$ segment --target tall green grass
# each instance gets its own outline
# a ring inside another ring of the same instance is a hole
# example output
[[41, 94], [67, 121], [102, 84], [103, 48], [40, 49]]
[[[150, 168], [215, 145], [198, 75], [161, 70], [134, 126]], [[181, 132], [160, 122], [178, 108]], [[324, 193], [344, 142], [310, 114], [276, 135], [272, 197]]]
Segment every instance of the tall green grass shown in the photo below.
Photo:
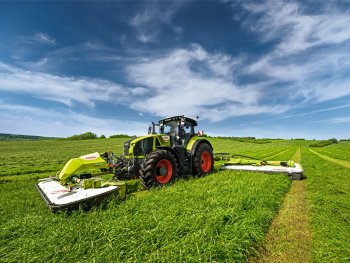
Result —
[[125, 139], [101, 139], [78, 141], [70, 140], [53, 140], [31, 141], [0, 141], [0, 177], [15, 176], [28, 174], [28, 175], [44, 173], [42, 177], [45, 177], [47, 173], [54, 175], [61, 169], [68, 160], [82, 155], [98, 151], [99, 152], [112, 151], [119, 155], [123, 152], [123, 144]]
[[2, 194], [0, 209], [2, 226], [0, 232], [2, 260], [12, 262], [82, 261], [113, 262], [177, 262], [181, 261], [194, 262], [223, 262], [246, 261], [248, 256], [261, 241], [279, 207], [285, 193], [291, 182], [285, 177], [278, 175], [268, 175], [255, 173], [231, 172], [219, 172], [203, 178], [177, 182], [172, 186], [134, 194], [119, 205], [111, 203], [106, 207], [87, 212], [78, 211], [71, 214], [51, 214], [34, 189], [34, 180], [28, 180], [0, 183], [0, 190]]

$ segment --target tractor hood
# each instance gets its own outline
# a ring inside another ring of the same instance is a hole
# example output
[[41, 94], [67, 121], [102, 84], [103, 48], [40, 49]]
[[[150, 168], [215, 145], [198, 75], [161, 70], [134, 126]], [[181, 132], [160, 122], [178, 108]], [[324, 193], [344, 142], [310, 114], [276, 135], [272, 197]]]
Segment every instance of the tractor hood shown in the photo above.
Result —
[[160, 134], [152, 134], [148, 135], [139, 137], [129, 140], [124, 143], [124, 156], [127, 158], [131, 158], [135, 157], [140, 158], [144, 158], [146, 154], [148, 154], [153, 151], [159, 146], [164, 146], [171, 147], [170, 139], [170, 135]]

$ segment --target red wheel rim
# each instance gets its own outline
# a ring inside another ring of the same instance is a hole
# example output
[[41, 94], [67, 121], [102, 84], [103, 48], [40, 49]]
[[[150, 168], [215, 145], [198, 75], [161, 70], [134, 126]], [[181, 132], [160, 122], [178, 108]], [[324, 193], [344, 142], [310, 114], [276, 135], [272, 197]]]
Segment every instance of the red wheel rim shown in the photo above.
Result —
[[156, 178], [159, 183], [164, 184], [168, 183], [170, 180], [172, 176], [172, 165], [170, 161], [165, 159], [161, 159], [157, 164], [156, 169]]
[[201, 167], [203, 171], [204, 172], [206, 173], [210, 171], [212, 163], [212, 159], [210, 154], [208, 153], [210, 152], [204, 151], [201, 156]]

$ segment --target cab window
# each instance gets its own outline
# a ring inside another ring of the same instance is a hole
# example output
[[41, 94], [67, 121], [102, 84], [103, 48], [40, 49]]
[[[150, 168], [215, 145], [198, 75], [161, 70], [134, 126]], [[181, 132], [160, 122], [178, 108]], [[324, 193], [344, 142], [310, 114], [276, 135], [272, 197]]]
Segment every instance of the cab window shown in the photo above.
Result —
[[162, 133], [165, 134], [170, 134], [168, 135], [175, 133], [173, 134], [177, 134], [178, 130], [178, 123], [175, 121], [171, 121], [169, 122], [165, 125], [164, 125], [162, 129], [163, 129]]

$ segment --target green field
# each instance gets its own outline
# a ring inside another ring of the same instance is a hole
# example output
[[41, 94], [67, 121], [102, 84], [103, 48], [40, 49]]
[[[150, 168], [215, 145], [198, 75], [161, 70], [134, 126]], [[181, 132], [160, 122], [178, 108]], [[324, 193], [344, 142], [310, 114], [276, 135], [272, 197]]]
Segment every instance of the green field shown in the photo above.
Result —
[[[263, 259], [262, 247], [268, 247], [266, 235], [271, 230], [270, 226], [285, 201], [287, 194], [294, 185], [286, 176], [277, 174], [266, 174], [217, 170], [212, 174], [205, 177], [179, 181], [168, 187], [146, 191], [132, 191], [124, 202], [118, 204], [111, 202], [88, 212], [77, 211], [70, 214], [60, 213], [54, 214], [50, 212], [35, 190], [36, 179], [52, 176], [71, 158], [96, 151], [101, 152], [109, 150], [121, 155], [124, 139], [115, 138], [78, 141], [55, 140], [31, 141], [0, 141], [0, 191], [1, 195], [0, 210], [0, 262], [7, 262], [189, 262], [235, 262], [258, 261]], [[311, 262], [350, 262], [350, 166], [350, 142], [341, 142], [320, 148], [315, 147], [309, 148], [310, 141], [297, 140], [289, 141], [278, 140], [262, 144], [240, 142], [227, 139], [210, 139], [216, 152], [226, 152], [273, 160], [300, 159], [307, 179], [300, 182], [305, 186], [305, 204], [311, 231], [311, 244], [304, 246], [311, 253]]]

